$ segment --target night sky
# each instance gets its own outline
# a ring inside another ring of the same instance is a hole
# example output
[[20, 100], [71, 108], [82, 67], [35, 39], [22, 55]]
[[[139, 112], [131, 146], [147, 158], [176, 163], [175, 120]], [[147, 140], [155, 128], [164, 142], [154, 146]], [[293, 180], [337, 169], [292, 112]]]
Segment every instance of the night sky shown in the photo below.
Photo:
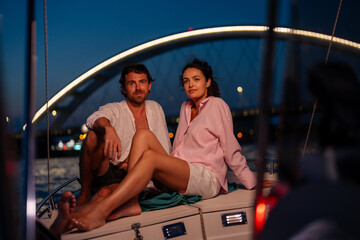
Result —
[[[187, 31], [189, 27], [196, 29], [219, 26], [242, 25], [267, 25], [267, 0], [245, 1], [234, 0], [226, 1], [123, 1], [109, 0], [100, 2], [94, 1], [76, 0], [78, 1], [47, 1], [49, 72], [49, 96], [52, 96], [78, 76], [103, 61], [123, 51], [142, 43], [172, 34]], [[24, 88], [25, 76], [24, 69], [26, 49], [25, 50], [26, 1], [16, 0], [12, 1], [0, 1], [0, 24], [2, 31], [1, 41], [2, 75], [2, 93], [5, 100], [6, 116], [10, 117], [12, 127], [17, 128], [23, 124]], [[304, 29], [331, 34], [339, 1], [334, 0], [328, 1], [307, 1], [301, 1], [298, 25]], [[37, 39], [37, 92], [36, 96], [37, 109], [45, 103], [44, 30], [43, 1], [36, 1]], [[360, 5], [356, 0], [344, 1], [338, 25], [337, 36], [360, 42], [359, 34], [352, 26], [359, 14], [353, 14]], [[279, 1], [278, 8], [278, 26], [291, 26], [289, 1]], [[163, 71], [172, 71], [165, 68]], [[177, 77], [181, 72], [176, 72]]]

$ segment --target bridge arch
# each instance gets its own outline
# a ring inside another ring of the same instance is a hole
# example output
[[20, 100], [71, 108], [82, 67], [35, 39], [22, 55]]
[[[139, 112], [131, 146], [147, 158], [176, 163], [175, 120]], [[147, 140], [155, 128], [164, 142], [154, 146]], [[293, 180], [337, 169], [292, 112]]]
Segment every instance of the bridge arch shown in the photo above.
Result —
[[[125, 63], [137, 62], [145, 60], [157, 54], [173, 49], [196, 43], [217, 40], [235, 38], [263, 38], [268, 30], [268, 26], [227, 26], [221, 27], [207, 28], [179, 33], [160, 38], [144, 43], [120, 53], [108, 59], [87, 71], [74, 80], [62, 89], [49, 100], [48, 104], [44, 104], [36, 113], [33, 118], [32, 123], [36, 124], [45, 116], [47, 107], [51, 110], [56, 109], [59, 113], [51, 127], [60, 127], [78, 106], [97, 89], [116, 75], [121, 72]], [[327, 48], [332, 36], [314, 32], [280, 27], [274, 29], [276, 39], [290, 40], [319, 45]], [[353, 54], [360, 54], [360, 44], [344, 39], [334, 37], [332, 45], [333, 48]], [[65, 107], [58, 107], [59, 103], [66, 100], [67, 98], [71, 99]]]

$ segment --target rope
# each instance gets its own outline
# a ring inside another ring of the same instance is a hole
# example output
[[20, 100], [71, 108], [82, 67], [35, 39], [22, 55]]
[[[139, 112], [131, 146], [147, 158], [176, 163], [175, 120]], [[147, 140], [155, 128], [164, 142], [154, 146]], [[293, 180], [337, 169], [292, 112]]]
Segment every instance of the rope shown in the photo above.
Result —
[[49, 195], [48, 199], [49, 203], [48, 210], [48, 215], [51, 219], [52, 214], [50, 206], [50, 178], [50, 156], [49, 131], [49, 109], [48, 102], [49, 98], [48, 93], [48, 55], [47, 26], [47, 15], [46, 0], [43, 1], [44, 7], [44, 32], [45, 52], [45, 75], [46, 95], [46, 110], [47, 130], [47, 163], [48, 183], [48, 195]]
[[204, 220], [202, 211], [200, 207], [198, 208], [200, 217], [201, 227], [202, 232], [203, 240], [207, 240], [207, 236], [206, 233]]
[[[336, 17], [333, 29], [332, 34], [329, 45], [325, 61], [325, 64], [327, 64], [329, 56], [331, 49], [334, 36], [336, 27], [337, 25], [339, 14], [341, 9], [342, 1], [343, 0], [340, 0], [340, 1]], [[305, 142], [304, 147], [302, 153], [302, 157], [304, 156], [307, 146], [308, 141], [310, 134], [311, 129], [313, 120], [315, 113], [317, 105], [317, 99], [315, 99], [315, 100], [312, 113], [311, 118], [309, 125]]]

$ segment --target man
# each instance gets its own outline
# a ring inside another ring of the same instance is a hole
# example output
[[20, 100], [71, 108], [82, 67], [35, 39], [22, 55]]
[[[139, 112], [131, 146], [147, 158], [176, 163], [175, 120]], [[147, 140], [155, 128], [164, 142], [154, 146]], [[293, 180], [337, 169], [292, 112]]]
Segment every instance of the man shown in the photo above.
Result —
[[164, 113], [160, 105], [154, 101], [146, 100], [151, 88], [151, 83], [153, 80], [147, 68], [141, 64], [132, 64], [123, 69], [120, 80], [122, 94], [127, 98], [120, 102], [110, 103], [100, 107], [98, 111], [89, 116], [86, 123], [89, 130], [87, 137], [83, 144], [80, 156], [80, 167], [81, 189], [77, 202], [77, 206], [81, 206], [89, 201], [91, 194], [98, 192], [101, 187], [106, 186], [111, 190], [117, 184], [125, 177], [127, 169], [127, 159], [131, 145], [133, 136], [137, 130], [145, 128], [151, 130], [156, 136], [166, 151], [170, 154], [171, 145], [165, 120]]

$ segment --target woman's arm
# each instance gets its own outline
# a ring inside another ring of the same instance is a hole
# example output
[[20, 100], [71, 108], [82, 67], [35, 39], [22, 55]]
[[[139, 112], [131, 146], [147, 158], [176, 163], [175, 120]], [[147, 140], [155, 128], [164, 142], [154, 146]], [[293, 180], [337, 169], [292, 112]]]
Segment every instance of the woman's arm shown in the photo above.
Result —
[[237, 140], [234, 134], [233, 129], [233, 123], [231, 113], [229, 108], [227, 104], [222, 101], [224, 103], [218, 105], [220, 113], [219, 126], [219, 132], [218, 130], [220, 144], [224, 152], [224, 158], [229, 167], [230, 167], [241, 182], [247, 189], [253, 189], [256, 185], [256, 178], [252, 171], [249, 168], [247, 164], [246, 159], [242, 154], [240, 145]]

